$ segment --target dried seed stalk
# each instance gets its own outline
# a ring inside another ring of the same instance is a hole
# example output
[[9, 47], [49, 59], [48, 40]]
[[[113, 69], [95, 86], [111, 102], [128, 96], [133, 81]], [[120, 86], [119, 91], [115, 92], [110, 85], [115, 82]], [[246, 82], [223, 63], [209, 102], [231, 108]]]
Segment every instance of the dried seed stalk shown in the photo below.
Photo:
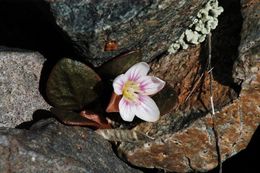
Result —
[[214, 120], [215, 116], [215, 112], [213, 96], [213, 87], [212, 83], [213, 77], [212, 67], [211, 63], [212, 59], [212, 42], [211, 37], [212, 39], [211, 31], [208, 35], [208, 66], [210, 77], [210, 96], [211, 110], [213, 126], [212, 128], [214, 132], [216, 142], [216, 146], [218, 158], [219, 168], [219, 173], [222, 173], [222, 161], [221, 156], [220, 143], [217, 131], [215, 127], [215, 123]]

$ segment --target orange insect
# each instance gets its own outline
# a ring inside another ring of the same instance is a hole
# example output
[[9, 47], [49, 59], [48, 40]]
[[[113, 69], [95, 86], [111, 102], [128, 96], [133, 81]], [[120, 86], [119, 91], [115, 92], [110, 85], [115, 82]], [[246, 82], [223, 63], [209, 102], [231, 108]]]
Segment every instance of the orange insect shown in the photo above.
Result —
[[104, 47], [104, 51], [114, 51], [118, 49], [118, 43], [114, 40], [109, 40], [111, 41], [107, 41]]

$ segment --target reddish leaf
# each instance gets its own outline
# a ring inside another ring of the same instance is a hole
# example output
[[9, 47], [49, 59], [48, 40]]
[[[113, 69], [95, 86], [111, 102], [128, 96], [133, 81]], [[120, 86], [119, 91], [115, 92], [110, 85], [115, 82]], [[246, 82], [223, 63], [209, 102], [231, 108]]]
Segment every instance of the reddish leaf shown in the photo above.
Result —
[[[95, 129], [104, 128], [111, 128], [109, 124], [107, 122], [99, 120], [96, 123], [97, 118], [93, 118], [94, 116], [94, 114], [93, 114], [91, 119], [87, 118], [87, 116], [82, 116], [82, 114], [81, 113], [77, 113], [72, 111], [64, 110], [56, 108], [51, 108], [51, 112], [55, 114], [58, 119], [63, 123], [67, 125], [80, 126], [86, 126], [91, 127]], [[99, 116], [95, 114], [96, 117], [100, 117]]]
[[83, 110], [85, 111], [82, 111], [80, 112], [80, 116], [92, 121], [98, 124], [99, 126], [98, 128], [102, 129], [111, 128], [110, 124], [108, 124], [107, 120], [99, 116], [99, 115], [89, 111]]
[[109, 103], [106, 109], [106, 112], [110, 113], [113, 112], [119, 112], [119, 101], [121, 100], [122, 96], [120, 96], [113, 92]]

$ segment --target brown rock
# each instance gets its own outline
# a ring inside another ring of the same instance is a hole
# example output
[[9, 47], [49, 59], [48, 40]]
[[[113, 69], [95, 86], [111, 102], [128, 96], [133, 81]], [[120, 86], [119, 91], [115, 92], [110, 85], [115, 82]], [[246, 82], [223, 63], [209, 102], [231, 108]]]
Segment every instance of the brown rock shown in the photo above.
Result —
[[[241, 33], [241, 40], [239, 50], [239, 56], [228, 51], [229, 47], [236, 51], [236, 44], [223, 43], [224, 49], [228, 52], [219, 53], [213, 68], [218, 70], [214, 75], [213, 88], [214, 102], [218, 112], [213, 116], [208, 113], [210, 109], [209, 94], [209, 76], [206, 72], [201, 80], [197, 80], [204, 74], [201, 71], [205, 70], [202, 55], [206, 51], [198, 46], [191, 48], [187, 51], [182, 51], [174, 56], [167, 56], [152, 64], [153, 70], [153, 74], [162, 78], [172, 85], [178, 92], [178, 98], [179, 106], [170, 113], [164, 116], [156, 123], [142, 123], [136, 126], [133, 130], [146, 134], [152, 140], [148, 141], [144, 140], [135, 143], [123, 142], [118, 147], [119, 154], [133, 165], [150, 168], [160, 168], [169, 171], [181, 172], [198, 171], [207, 171], [214, 168], [218, 165], [218, 156], [216, 140], [216, 136], [213, 129], [213, 123], [218, 136], [221, 159], [223, 161], [246, 148], [253, 134], [260, 122], [260, 72], [259, 49], [259, 16], [256, 9], [259, 9], [259, 3], [252, 1], [243, 1], [243, 27]], [[230, 67], [233, 67], [233, 75], [236, 81], [242, 83], [238, 98], [237, 98], [233, 88], [234, 84], [230, 76], [225, 76], [226, 72], [231, 72]], [[228, 32], [217, 33], [218, 36], [229, 36], [233, 39], [238, 40], [240, 39], [231, 34], [232, 30]], [[233, 24], [226, 21], [220, 25], [222, 30], [226, 31], [229, 25]], [[231, 1], [225, 11], [233, 8]], [[232, 27], [238, 33], [240, 29]], [[230, 17], [231, 11], [225, 14]], [[214, 46], [221, 46], [221, 42]], [[228, 54], [231, 59], [226, 59]], [[193, 90], [192, 94], [189, 93]]]
[[[119, 148], [119, 150], [128, 161], [135, 165], [144, 167], [155, 167], [164, 169], [169, 171], [186, 172], [195, 170], [200, 171], [206, 171], [212, 169], [218, 165], [218, 156], [216, 150], [216, 144], [212, 123], [214, 121], [216, 130], [219, 137], [219, 144], [221, 153], [221, 157], [223, 161], [236, 154], [247, 146], [253, 134], [260, 122], [260, 112], [259, 108], [260, 102], [260, 71], [257, 73], [243, 83], [243, 85], [240, 97], [231, 104], [221, 109], [221, 111], [217, 112], [213, 120], [211, 115], [209, 114], [202, 118], [197, 120], [187, 128], [184, 128], [174, 133], [173, 128], [174, 122], [170, 121], [178, 118], [168, 117], [177, 115], [172, 114], [167, 117], [163, 117], [157, 124], [151, 124], [147, 127], [147, 123], [142, 124], [147, 128], [140, 125], [135, 128], [136, 131], [142, 131], [157, 139], [155, 141], [134, 145], [130, 143], [122, 143]], [[168, 127], [168, 134], [163, 128]], [[260, 66], [258, 63], [258, 69]]]
[[[196, 110], [207, 111], [210, 106], [209, 97], [209, 86], [210, 78], [208, 72], [204, 73], [206, 69], [201, 63], [201, 58], [200, 54], [203, 51], [199, 45], [191, 48], [188, 51], [184, 50], [180, 51], [177, 55], [170, 55], [163, 58], [156, 62], [151, 63], [152, 69], [152, 75], [158, 76], [170, 84], [178, 93], [178, 104], [176, 109], [183, 110], [193, 109]], [[217, 81], [213, 81], [213, 94], [215, 98], [215, 105], [218, 109], [229, 103], [236, 95], [233, 90], [228, 86], [223, 85]], [[224, 69], [229, 67], [223, 67]], [[220, 64], [215, 65], [219, 66]]]

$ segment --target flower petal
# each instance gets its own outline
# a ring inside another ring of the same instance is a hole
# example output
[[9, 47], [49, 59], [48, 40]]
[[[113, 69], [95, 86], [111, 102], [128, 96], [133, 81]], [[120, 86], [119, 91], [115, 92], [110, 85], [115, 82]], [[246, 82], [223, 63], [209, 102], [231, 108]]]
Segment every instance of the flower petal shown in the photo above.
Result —
[[139, 84], [140, 82], [140, 90], [141, 90], [140, 94], [145, 95], [152, 95], [157, 93], [161, 90], [162, 90], [166, 83], [166, 82], [156, 77], [152, 76], [145, 76], [141, 77], [138, 81]]
[[127, 76], [128, 80], [135, 81], [141, 77], [142, 76], [146, 76], [149, 71], [150, 68], [148, 64], [144, 62], [139, 62], [141, 63], [138, 63], [132, 66], [125, 74]]
[[113, 84], [114, 92], [118, 95], [122, 95], [122, 90], [124, 86], [125, 82], [126, 84], [127, 79], [126, 75], [122, 74], [120, 75], [114, 79]]
[[139, 100], [140, 100], [139, 106], [138, 104], [134, 110], [135, 115], [141, 119], [150, 122], [154, 122], [158, 120], [160, 115], [160, 113], [159, 109], [154, 101], [148, 96], [140, 96]]
[[119, 103], [119, 112], [121, 116], [124, 121], [129, 121], [129, 122], [133, 121], [135, 114], [134, 115], [135, 106], [136, 105], [132, 104], [126, 100], [127, 99], [122, 98]]

